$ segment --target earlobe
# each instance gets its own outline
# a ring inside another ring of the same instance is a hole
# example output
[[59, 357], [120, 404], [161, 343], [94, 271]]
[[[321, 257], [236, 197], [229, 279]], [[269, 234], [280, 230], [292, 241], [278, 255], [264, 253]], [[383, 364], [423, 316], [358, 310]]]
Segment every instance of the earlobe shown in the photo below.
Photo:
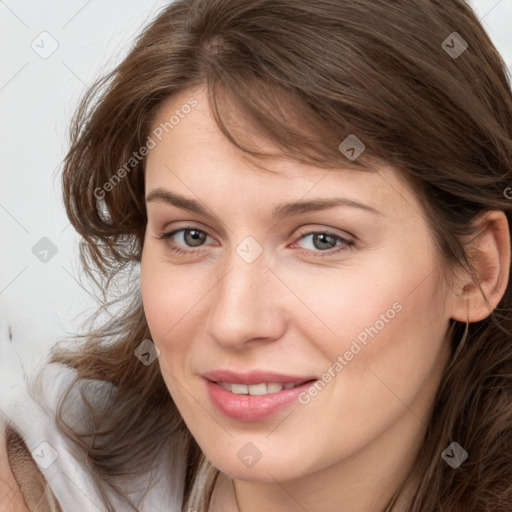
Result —
[[505, 293], [508, 284], [511, 260], [510, 233], [507, 218], [503, 211], [493, 210], [484, 214], [475, 223], [478, 228], [477, 234], [466, 246], [467, 253], [475, 272], [477, 281], [471, 276], [467, 276], [467, 280], [462, 282], [458, 296], [457, 305], [452, 314], [452, 318], [461, 322], [478, 322], [488, 317], [497, 306]]

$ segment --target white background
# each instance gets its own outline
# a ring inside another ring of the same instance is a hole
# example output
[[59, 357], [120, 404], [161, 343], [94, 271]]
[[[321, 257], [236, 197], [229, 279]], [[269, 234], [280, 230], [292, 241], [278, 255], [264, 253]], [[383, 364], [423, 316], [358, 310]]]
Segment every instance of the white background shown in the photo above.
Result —
[[[167, 1], [59, 0], [0, 0], [0, 154], [1, 158], [0, 219], [0, 339], [7, 338], [10, 331], [17, 348], [27, 362], [41, 360], [45, 352], [58, 337], [78, 330], [81, 319], [98, 305], [87, 289], [85, 280], [81, 286], [77, 247], [78, 237], [65, 216], [60, 189], [60, 165], [67, 148], [67, 128], [78, 99], [92, 80], [118, 63], [128, 50], [133, 38]], [[512, 71], [512, 0], [476, 0], [471, 3], [491, 37]], [[57, 253], [44, 264], [32, 252], [32, 247], [43, 237], [48, 237], [57, 248]], [[56, 51], [44, 60], [32, 47], [38, 44], [41, 52], [51, 50], [51, 44], [58, 44]], [[52, 36], [40, 36], [46, 31]]]

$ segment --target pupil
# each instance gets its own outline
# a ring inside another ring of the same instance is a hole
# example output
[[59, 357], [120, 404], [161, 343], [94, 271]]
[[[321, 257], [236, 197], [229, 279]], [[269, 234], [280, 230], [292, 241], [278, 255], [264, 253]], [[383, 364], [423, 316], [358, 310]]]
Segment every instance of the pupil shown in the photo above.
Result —
[[[314, 235], [314, 244], [317, 249], [328, 249], [333, 247], [330, 247], [329, 240], [335, 242], [334, 238], [330, 235], [325, 233], [320, 233], [322, 234], [318, 234]], [[319, 239], [320, 241], [320, 245], [316, 243]], [[327, 244], [327, 247], [324, 245]]]
[[197, 230], [187, 230], [185, 237], [187, 244], [194, 246], [200, 245], [200, 243], [204, 240], [205, 234]]

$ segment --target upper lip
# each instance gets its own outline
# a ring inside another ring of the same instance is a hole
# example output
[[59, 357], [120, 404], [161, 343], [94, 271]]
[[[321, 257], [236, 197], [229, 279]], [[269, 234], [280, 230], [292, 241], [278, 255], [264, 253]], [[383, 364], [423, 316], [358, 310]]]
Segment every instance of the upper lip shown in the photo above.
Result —
[[225, 369], [220, 369], [207, 372], [202, 374], [203, 377], [213, 382], [225, 382], [235, 384], [243, 384], [248, 385], [264, 383], [268, 384], [269, 383], [300, 383], [318, 379], [314, 376], [302, 375], [293, 375], [267, 371], [255, 370], [243, 373], [239, 373]]

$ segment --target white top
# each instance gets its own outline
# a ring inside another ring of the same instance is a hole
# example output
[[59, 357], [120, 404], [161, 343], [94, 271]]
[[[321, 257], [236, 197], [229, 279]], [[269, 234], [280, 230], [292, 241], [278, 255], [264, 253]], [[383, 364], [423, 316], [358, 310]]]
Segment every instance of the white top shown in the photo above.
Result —
[[[0, 339], [0, 412], [0, 433], [5, 424], [10, 425], [22, 436], [28, 448], [50, 486], [64, 512], [105, 512], [105, 506], [93, 484], [82, 454], [76, 452], [76, 449], [57, 428], [53, 414], [57, 407], [59, 398], [74, 378], [76, 371], [61, 364], [41, 364], [44, 370], [41, 388], [35, 389], [33, 397], [31, 383], [35, 381], [24, 370], [23, 363], [12, 342]], [[181, 512], [182, 484], [183, 478], [174, 478], [175, 485], [169, 485], [168, 479], [184, 470], [175, 465], [174, 468], [155, 468], [159, 473], [159, 480], [151, 489], [147, 490], [148, 474], [141, 475], [137, 482], [130, 481], [129, 489], [122, 489], [136, 505], [141, 512]], [[76, 399], [72, 400], [72, 406], [65, 413], [68, 420], [68, 414], [79, 414], [81, 401], [80, 393], [76, 390]], [[116, 510], [121, 512], [132, 510], [128, 505], [121, 504], [113, 493], [108, 494]], [[87, 385], [97, 385], [97, 381], [88, 380]]]

